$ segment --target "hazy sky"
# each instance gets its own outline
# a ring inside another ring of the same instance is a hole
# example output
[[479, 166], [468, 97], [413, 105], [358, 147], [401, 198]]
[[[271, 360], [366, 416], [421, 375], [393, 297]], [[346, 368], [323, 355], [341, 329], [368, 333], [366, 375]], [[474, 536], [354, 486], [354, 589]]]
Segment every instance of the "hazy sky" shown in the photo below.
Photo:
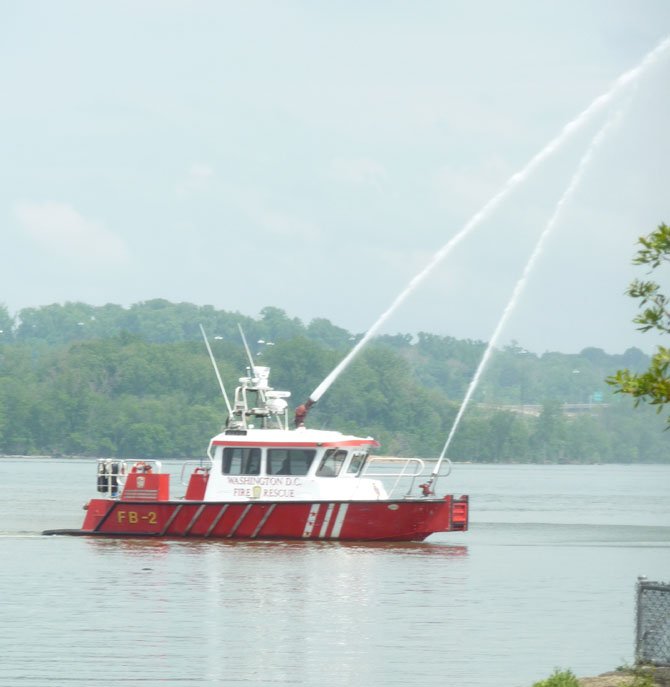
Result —
[[[0, 215], [2, 219], [0, 298], [13, 314], [23, 307], [70, 301], [129, 304], [154, 298], [205, 304], [254, 316], [270, 304], [306, 322], [320, 316], [357, 333], [365, 331], [431, 258], [502, 185], [570, 121], [670, 34], [670, 1], [631, 0], [355, 2], [131, 0], [0, 0]], [[488, 340], [526, 262], [589, 143], [611, 114], [620, 114], [548, 240], [501, 340], [501, 346], [514, 339], [530, 350], [572, 352], [594, 345], [614, 354], [634, 345], [649, 351], [657, 340], [634, 332], [635, 304], [623, 293], [632, 276], [645, 274], [630, 265], [637, 237], [670, 220], [670, 49], [604, 112], [565, 144], [452, 252], [388, 321], [383, 332], [425, 332]]]

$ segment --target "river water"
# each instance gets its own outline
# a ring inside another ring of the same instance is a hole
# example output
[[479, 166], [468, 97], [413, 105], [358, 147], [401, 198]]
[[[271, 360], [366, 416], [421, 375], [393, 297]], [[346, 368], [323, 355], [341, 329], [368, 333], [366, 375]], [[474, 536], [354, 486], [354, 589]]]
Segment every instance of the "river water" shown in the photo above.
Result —
[[505, 466], [457, 465], [439, 489], [471, 496], [471, 531], [433, 536], [422, 544], [369, 544], [102, 540], [39, 535], [42, 529], [79, 527], [83, 518], [82, 504], [95, 493], [95, 465], [92, 461], [0, 458], [0, 686], [86, 685], [119, 686], [300, 685], [526, 687], [561, 666], [582, 675], [595, 675], [633, 661], [635, 585], [638, 574], [662, 581], [670, 578], [670, 466]]

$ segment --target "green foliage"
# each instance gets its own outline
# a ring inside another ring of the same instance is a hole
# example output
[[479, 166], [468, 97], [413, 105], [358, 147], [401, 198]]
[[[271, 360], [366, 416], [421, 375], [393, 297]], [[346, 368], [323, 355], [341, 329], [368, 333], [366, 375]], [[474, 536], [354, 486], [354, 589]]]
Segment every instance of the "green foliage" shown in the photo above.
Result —
[[556, 668], [551, 676], [544, 680], [534, 683], [533, 687], [579, 687], [579, 682], [576, 676], [569, 670], [560, 671]]
[[0, 304], [0, 343], [7, 343], [13, 341], [14, 321], [6, 307], [2, 304]]
[[637, 664], [633, 666], [626, 664], [616, 667], [616, 671], [630, 676], [631, 680], [623, 684], [622, 687], [657, 687], [657, 683], [654, 678], [656, 670], [655, 666], [644, 664]]
[[463, 398], [470, 382], [485, 350], [487, 345], [483, 342], [466, 340], [460, 341], [452, 337], [443, 337], [421, 331], [418, 335], [418, 341], [411, 351], [405, 350], [405, 355], [410, 357], [413, 367], [417, 372], [418, 381], [423, 385], [437, 389], [451, 398]]
[[[637, 406], [642, 400], [656, 406], [660, 412], [665, 404], [670, 403], [670, 349], [660, 346], [652, 357], [650, 365], [647, 371], [643, 373], [633, 373], [626, 369], [618, 370], [613, 377], [608, 378], [608, 382], [617, 388], [617, 392], [628, 394], [634, 398]], [[670, 416], [668, 416], [668, 424], [670, 427]]]
[[637, 669], [634, 673], [633, 680], [625, 687], [656, 687], [656, 683], [653, 678], [653, 674], [650, 672], [646, 672], [642, 669]]
[[[9, 339], [0, 339], [0, 454], [65, 454], [133, 457], [181, 457], [202, 455], [209, 438], [219, 431], [227, 413], [197, 326], [202, 321], [229, 394], [248, 363], [236, 326], [241, 322], [255, 359], [272, 367], [272, 386], [292, 391], [292, 405], [301, 404], [350, 349], [356, 337], [324, 320], [315, 320], [306, 326], [277, 308], [265, 308], [258, 320], [204, 306], [155, 300], [124, 308], [113, 305], [98, 307], [75, 303], [22, 310]], [[623, 400], [609, 394], [602, 380], [613, 365], [627, 365], [636, 370], [645, 369], [650, 359], [635, 348], [615, 357], [592, 347], [575, 356], [550, 352], [538, 357], [515, 344], [495, 353], [450, 448], [449, 459], [488, 462], [668, 462], [670, 435], [649, 430], [659, 425], [654, 412], [633, 412]], [[381, 336], [361, 352], [309, 414], [309, 425], [378, 438], [385, 454], [434, 457], [442, 450], [460, 403], [485, 347], [483, 343], [421, 333], [416, 340], [411, 335]], [[594, 403], [596, 393], [603, 394], [603, 402]], [[567, 415], [564, 404], [574, 410]]]
[[[646, 402], [657, 407], [659, 413], [665, 404], [670, 402], [670, 349], [659, 345], [646, 371], [641, 373], [632, 372], [628, 369], [620, 369], [606, 381], [615, 388], [617, 393], [628, 394], [634, 398], [636, 406], [641, 402]], [[670, 299], [662, 293], [660, 285], [652, 280], [643, 281], [636, 279], [630, 284], [627, 294], [639, 300], [639, 307], [644, 309], [634, 320], [640, 330], [644, 332], [654, 329], [662, 333], [670, 333]], [[646, 265], [653, 271], [666, 262], [670, 262], [670, 227], [662, 223], [655, 231], [645, 237], [640, 237], [638, 241], [642, 247], [633, 262], [638, 265]], [[667, 427], [670, 428], [670, 414], [667, 419]]]

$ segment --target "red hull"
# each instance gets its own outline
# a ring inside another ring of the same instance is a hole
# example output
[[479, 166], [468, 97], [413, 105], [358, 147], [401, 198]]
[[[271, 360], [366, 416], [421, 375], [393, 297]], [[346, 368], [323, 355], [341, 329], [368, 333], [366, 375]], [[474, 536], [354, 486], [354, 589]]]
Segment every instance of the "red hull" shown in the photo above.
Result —
[[329, 502], [325, 501], [273, 502], [140, 501], [97, 499], [90, 500], [83, 528], [79, 530], [54, 530], [46, 534], [75, 534], [93, 536], [165, 537], [170, 538], [186, 537], [273, 540], [419, 541], [436, 532], [463, 531], [468, 529], [468, 498], [445, 496], [444, 499], [429, 499]]

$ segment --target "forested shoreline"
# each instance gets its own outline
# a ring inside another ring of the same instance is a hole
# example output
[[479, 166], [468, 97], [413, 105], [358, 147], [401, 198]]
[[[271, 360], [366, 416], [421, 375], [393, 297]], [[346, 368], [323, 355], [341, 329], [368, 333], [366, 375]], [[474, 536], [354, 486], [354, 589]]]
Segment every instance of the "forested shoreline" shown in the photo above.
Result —
[[[210, 437], [219, 431], [227, 413], [198, 326], [206, 329], [229, 394], [248, 365], [237, 327], [242, 325], [257, 362], [272, 367], [271, 386], [291, 391], [290, 408], [304, 401], [360, 337], [321, 318], [306, 324], [275, 307], [264, 308], [258, 318], [192, 304], [153, 300], [124, 308], [118, 305], [93, 306], [77, 303], [23, 309], [14, 317], [0, 306], [0, 454], [182, 458], [202, 456]], [[575, 354], [532, 353], [515, 344], [495, 352], [452, 443], [449, 457], [460, 462], [651, 462], [670, 462], [670, 432], [664, 432], [664, 418], [645, 406], [634, 408], [630, 398], [613, 394], [604, 380], [618, 368], [644, 369], [650, 358], [636, 348], [614, 356], [592, 347]], [[422, 333], [379, 337], [372, 341], [309, 414], [309, 425], [376, 437], [386, 455], [434, 457], [441, 451], [468, 385], [484, 351], [486, 343]]]

